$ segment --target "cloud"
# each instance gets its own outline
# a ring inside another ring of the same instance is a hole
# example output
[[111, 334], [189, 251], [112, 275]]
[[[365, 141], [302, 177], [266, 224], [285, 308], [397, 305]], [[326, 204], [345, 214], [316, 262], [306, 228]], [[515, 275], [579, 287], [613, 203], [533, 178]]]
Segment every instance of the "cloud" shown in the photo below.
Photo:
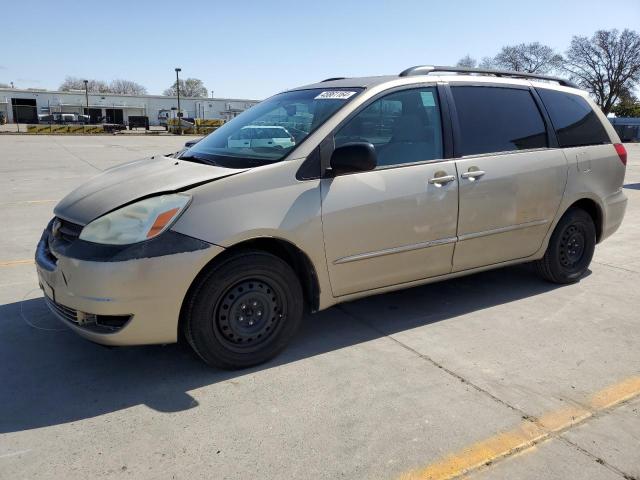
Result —
[[0, 70], [6, 70], [9, 68], [5, 66], [3, 66], [5, 65], [0, 65]]
[[15, 81], [21, 83], [33, 83], [37, 84], [41, 83], [41, 81], [36, 79], [23, 78], [19, 78]]

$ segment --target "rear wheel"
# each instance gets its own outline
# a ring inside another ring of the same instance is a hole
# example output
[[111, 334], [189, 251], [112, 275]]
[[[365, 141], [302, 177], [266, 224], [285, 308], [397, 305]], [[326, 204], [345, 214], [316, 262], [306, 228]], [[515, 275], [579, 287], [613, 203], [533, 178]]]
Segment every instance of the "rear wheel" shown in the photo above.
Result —
[[185, 336], [198, 355], [209, 365], [230, 369], [247, 367], [267, 361], [281, 351], [289, 342], [299, 327], [303, 313], [303, 294], [298, 278], [290, 266], [280, 258], [264, 252], [252, 251], [236, 255], [211, 268], [197, 283], [189, 300], [185, 325]]
[[564, 284], [577, 282], [587, 270], [594, 254], [596, 242], [596, 230], [592, 217], [585, 211], [578, 208], [568, 210], [558, 223], [552, 235], [544, 257], [536, 262], [538, 272], [545, 279], [554, 283]]

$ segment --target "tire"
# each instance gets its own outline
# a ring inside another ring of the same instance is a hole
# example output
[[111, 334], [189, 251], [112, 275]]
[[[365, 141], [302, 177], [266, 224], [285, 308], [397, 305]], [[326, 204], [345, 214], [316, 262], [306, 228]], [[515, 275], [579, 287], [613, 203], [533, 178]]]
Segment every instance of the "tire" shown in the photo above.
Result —
[[247, 251], [235, 255], [210, 268], [198, 281], [189, 297], [184, 325], [184, 334], [194, 351], [209, 365], [226, 369], [245, 368], [262, 363], [276, 356], [290, 341], [297, 331], [302, 319], [304, 309], [303, 294], [300, 283], [293, 269], [280, 258], [265, 252]]
[[587, 270], [594, 254], [596, 242], [596, 228], [592, 218], [585, 210], [574, 208], [567, 211], [559, 221], [550, 239], [547, 249], [543, 258], [535, 262], [539, 274], [547, 281], [559, 284], [568, 284], [578, 282]]

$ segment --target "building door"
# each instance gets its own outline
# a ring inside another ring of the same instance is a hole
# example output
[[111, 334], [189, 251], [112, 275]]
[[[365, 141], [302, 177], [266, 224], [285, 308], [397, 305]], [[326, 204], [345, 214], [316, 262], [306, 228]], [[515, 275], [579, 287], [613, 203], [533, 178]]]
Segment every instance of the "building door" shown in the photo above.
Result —
[[37, 108], [35, 99], [13, 98], [11, 99], [12, 105], [12, 111], [15, 124], [16, 123], [38, 123]]
[[98, 108], [84, 108], [84, 114], [89, 116], [90, 118], [90, 122], [91, 124], [95, 124], [100, 123], [100, 121], [102, 117], [102, 109]]
[[124, 124], [124, 118], [122, 109], [111, 109], [107, 108], [105, 111], [106, 119], [107, 123], [120, 124]]

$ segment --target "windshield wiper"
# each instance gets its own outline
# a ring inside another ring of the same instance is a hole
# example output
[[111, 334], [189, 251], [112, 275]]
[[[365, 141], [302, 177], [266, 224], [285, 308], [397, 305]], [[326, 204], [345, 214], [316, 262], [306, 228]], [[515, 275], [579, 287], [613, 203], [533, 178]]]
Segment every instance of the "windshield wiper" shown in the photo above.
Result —
[[198, 163], [215, 166], [218, 166], [218, 164], [210, 160], [206, 159], [203, 157], [198, 156], [191, 154], [187, 155], [182, 155], [178, 157], [179, 160], [183, 160]]

